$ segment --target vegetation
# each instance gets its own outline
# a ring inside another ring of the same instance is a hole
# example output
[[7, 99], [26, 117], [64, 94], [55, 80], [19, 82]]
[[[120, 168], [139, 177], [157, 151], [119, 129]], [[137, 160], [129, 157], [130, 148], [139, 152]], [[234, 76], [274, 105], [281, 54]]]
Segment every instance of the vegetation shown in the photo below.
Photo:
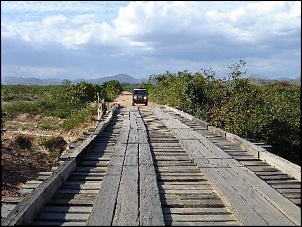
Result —
[[300, 165], [300, 124], [301, 110], [300, 106], [301, 86], [285, 82], [276, 82], [262, 85], [258, 85], [243, 77], [246, 73], [245, 68], [245, 62], [241, 60], [229, 67], [229, 73], [225, 78], [217, 79], [213, 70], [202, 70], [202, 72], [190, 73], [187, 71], [179, 72], [175, 74], [168, 72], [164, 74], [150, 76], [149, 82], [140, 86], [146, 87], [150, 93], [149, 97], [151, 101], [161, 104], [167, 104], [182, 110], [215, 126], [248, 139], [254, 139], [258, 142], [261, 142], [272, 145], [272, 153], [285, 158], [292, 162]]
[[51, 168], [57, 165], [59, 158], [66, 148], [68, 143], [76, 140], [88, 128], [96, 124], [92, 120], [97, 114], [98, 100], [111, 101], [121, 92], [122, 88], [118, 81], [109, 81], [101, 85], [82, 82], [72, 85], [70, 81], [66, 80], [60, 85], [44, 86], [30, 85], [1, 85], [1, 155], [2, 177], [2, 185], [1, 196], [21, 196], [19, 190], [26, 181], [36, 179], [41, 171], [51, 171]]
[[49, 150], [49, 151], [54, 152], [59, 149], [62, 149], [62, 147], [65, 147], [66, 143], [66, 142], [63, 137], [59, 136], [53, 136], [49, 138], [47, 137], [43, 137], [39, 139], [38, 145], [44, 147]]
[[[83, 81], [77, 84], [73, 84], [69, 81], [65, 80], [62, 85], [39, 86], [35, 85], [30, 86], [26, 85], [1, 85], [1, 110], [2, 114], [1, 123], [1, 129], [2, 131], [5, 119], [11, 119], [17, 115], [23, 113], [61, 118], [66, 120], [61, 126], [63, 129], [68, 130], [75, 127], [81, 123], [90, 120], [92, 116], [96, 113], [98, 98], [107, 101], [105, 102], [112, 101], [123, 89], [119, 82], [115, 80], [107, 82], [101, 85], [88, 83]], [[54, 126], [49, 122], [44, 122], [42, 126], [45, 128], [50, 128]]]

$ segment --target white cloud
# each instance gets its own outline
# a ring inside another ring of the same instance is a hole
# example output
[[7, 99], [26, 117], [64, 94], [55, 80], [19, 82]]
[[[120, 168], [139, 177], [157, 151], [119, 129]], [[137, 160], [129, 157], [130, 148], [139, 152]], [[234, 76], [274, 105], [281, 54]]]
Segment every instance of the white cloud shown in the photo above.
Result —
[[[282, 68], [282, 61], [283, 57], [301, 59], [301, 54], [297, 54], [296, 49], [301, 50], [301, 2], [268, 2], [264, 1], [252, 2], [187, 2], [139, 1], [118, 3], [112, 2], [79, 2], [23, 2], [2, 3], [4, 22], [1, 23], [1, 37], [5, 45], [11, 42], [15, 42], [19, 45], [23, 45], [34, 58], [43, 51], [53, 57], [52, 51], [77, 63], [79, 58], [83, 61], [87, 60], [87, 66], [91, 65], [98, 70], [101, 68], [96, 65], [102, 60], [102, 70], [113, 71], [114, 67], [108, 61], [115, 61], [117, 65], [129, 67], [141, 62], [148, 65], [140, 67], [147, 69], [145, 74], [153, 74], [151, 64], [161, 69], [174, 70], [197, 68], [205, 68], [204, 65], [219, 65], [245, 58], [250, 60], [259, 59], [273, 63], [279, 62]], [[5, 47], [2, 53], [4, 63], [8, 64], [14, 62], [13, 56], [18, 54], [18, 49], [9, 50]], [[17, 12], [18, 19], [12, 19], [10, 12]], [[115, 16], [108, 17], [104, 16], [115, 11]], [[147, 63], [142, 59], [147, 59], [154, 62]], [[264, 67], [265, 72], [269, 72], [269, 68]], [[34, 17], [27, 16], [31, 11]], [[300, 74], [299, 68], [294, 75]], [[115, 4], [122, 4], [120, 8]], [[21, 20], [24, 16], [27, 20]], [[126, 70], [121, 67], [120, 71]]]

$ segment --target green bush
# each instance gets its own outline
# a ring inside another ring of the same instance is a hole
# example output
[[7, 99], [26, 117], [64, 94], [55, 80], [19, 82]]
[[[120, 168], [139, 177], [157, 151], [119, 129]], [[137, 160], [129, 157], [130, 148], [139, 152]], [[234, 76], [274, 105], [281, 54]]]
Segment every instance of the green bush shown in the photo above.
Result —
[[79, 125], [84, 122], [87, 122], [91, 121], [92, 116], [95, 114], [96, 109], [97, 108], [92, 105], [90, 105], [88, 104], [86, 108], [84, 108], [74, 111], [72, 115], [62, 124], [62, 128], [65, 130], [69, 130]]

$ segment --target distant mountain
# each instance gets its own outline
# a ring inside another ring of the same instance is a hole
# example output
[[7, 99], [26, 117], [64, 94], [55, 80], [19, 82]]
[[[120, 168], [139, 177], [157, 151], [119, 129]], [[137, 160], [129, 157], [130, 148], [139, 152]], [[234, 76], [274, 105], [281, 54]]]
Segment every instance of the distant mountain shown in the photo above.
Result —
[[14, 77], [2, 77], [1, 80], [1, 84], [6, 85], [19, 85], [17, 84], [24, 85], [58, 85], [62, 84], [63, 80], [55, 78], [42, 79], [38, 78], [32, 78]]
[[258, 84], [267, 84], [276, 82], [280, 82], [282, 81], [291, 83], [296, 85], [301, 84], [301, 77], [299, 77], [295, 79], [291, 79], [286, 77], [282, 77], [273, 79], [270, 78], [257, 75], [253, 75], [247, 78], [253, 83]]
[[[2, 77], [1, 80], [1, 84], [6, 85], [15, 85], [19, 84], [24, 85], [41, 85], [39, 86], [46, 85], [61, 85], [64, 80], [65, 79], [49, 78], [45, 79], [35, 78], [12, 77]], [[98, 84], [102, 84], [107, 81], [113, 80], [117, 80], [121, 83], [128, 83], [133, 84], [140, 83], [141, 81], [131, 76], [124, 74], [118, 74], [118, 75], [103, 77], [95, 79], [83, 79], [81, 78], [73, 80], [70, 80], [72, 84], [75, 84], [80, 82], [83, 81], [90, 83]]]
[[118, 74], [118, 75], [103, 77], [95, 79], [79, 79], [71, 82], [76, 83], [77, 83], [81, 81], [84, 81], [95, 84], [103, 84], [105, 82], [112, 80], [116, 80], [120, 82], [121, 83], [128, 83], [133, 84], [140, 83], [140, 80], [137, 79], [131, 76], [124, 74]]

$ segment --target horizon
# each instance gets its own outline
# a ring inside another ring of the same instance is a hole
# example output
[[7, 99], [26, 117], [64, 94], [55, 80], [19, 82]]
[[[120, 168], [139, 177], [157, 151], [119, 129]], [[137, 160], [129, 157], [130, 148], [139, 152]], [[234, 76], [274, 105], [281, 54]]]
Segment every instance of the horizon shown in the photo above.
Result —
[[242, 60], [246, 61], [247, 77], [257, 74], [270, 79], [287, 78], [292, 79], [301, 78], [301, 2], [295, 1], [268, 2], [264, 1], [237, 1], [219, 2], [205, 1], [201, 2], [191, 1], [182, 2], [176, 1], [143, 2], [131, 1], [82, 1], [60, 2], [52, 1], [48, 2], [38, 1], [1, 1], [1, 78], [11, 76], [27, 78], [23, 75], [41, 79], [50, 78], [64, 78], [70, 80], [77, 78], [84, 78], [95, 79], [123, 73], [138, 79], [145, 79], [152, 75], [163, 74], [168, 71], [174, 73], [181, 71], [198, 72], [204, 69], [213, 69], [219, 77], [227, 75], [230, 66]]
[[[137, 78], [137, 77], [122, 73], [119, 73], [119, 74], [108, 76], [103, 76], [96, 78], [76, 78], [70, 79], [54, 77], [47, 78], [31, 77], [13, 76], [5, 76], [1, 78], [11, 78], [26, 79], [30, 79], [49, 80], [59, 80], [61, 81], [66, 80], [70, 80], [72, 83], [73, 81], [88, 80], [86, 81], [92, 80], [105, 79], [118, 76], [125, 76], [130, 77], [141, 82], [147, 80], [148, 80], [149, 77], [145, 78], [143, 77]], [[242, 77], [240, 78], [244, 78], [256, 79], [271, 80], [284, 81], [295, 80], [301, 80], [301, 77], [293, 78], [286, 77], [270, 78], [265, 76], [257, 75], [251, 75]]]

